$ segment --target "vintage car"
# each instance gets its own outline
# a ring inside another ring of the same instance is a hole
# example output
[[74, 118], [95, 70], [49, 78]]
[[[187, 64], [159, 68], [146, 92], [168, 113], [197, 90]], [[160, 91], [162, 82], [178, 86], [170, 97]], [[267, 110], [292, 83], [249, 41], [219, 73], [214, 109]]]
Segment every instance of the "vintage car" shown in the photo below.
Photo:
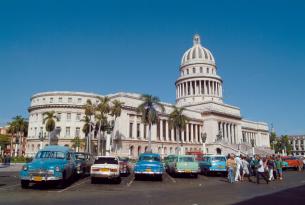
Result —
[[121, 173], [122, 177], [124, 174], [125, 176], [130, 174], [130, 171], [131, 167], [130, 169], [129, 158], [127, 157], [119, 157], [120, 175]]
[[78, 175], [82, 176], [89, 175], [91, 167], [94, 162], [94, 157], [89, 153], [81, 152], [77, 152], [75, 153], [76, 163], [76, 170]]
[[134, 172], [136, 180], [137, 179], [142, 176], [149, 176], [159, 178], [157, 179], [162, 180], [162, 178], [164, 171], [164, 167], [161, 161], [160, 155], [159, 154], [149, 153], [144, 153], [140, 155], [139, 158], [134, 167]]
[[208, 175], [212, 173], [220, 173], [224, 176], [225, 176], [227, 171], [226, 168], [226, 157], [223, 155], [204, 155], [201, 161], [199, 161], [200, 172], [203, 174]]
[[199, 165], [195, 158], [197, 157], [193, 155], [169, 155], [168, 158], [166, 165], [166, 168], [167, 172], [173, 176], [177, 176], [179, 174], [187, 174], [195, 177], [196, 179], [198, 176], [198, 174], [200, 171]]
[[23, 188], [27, 188], [30, 183], [37, 183], [53, 181], [59, 182], [60, 187], [64, 187], [67, 180], [74, 176], [76, 171], [75, 154], [73, 150], [67, 147], [61, 146], [55, 146], [51, 145], [39, 150], [32, 162], [24, 164], [20, 172], [21, 186]]
[[95, 160], [93, 165], [91, 167], [91, 173], [90, 171], [91, 178], [91, 182], [92, 184], [96, 183], [98, 179], [109, 179], [113, 180], [117, 183], [119, 184], [121, 182], [119, 165], [119, 161], [118, 157], [112, 156], [97, 156]]
[[298, 166], [301, 166], [300, 160], [298, 158], [291, 156], [287, 156], [289, 157], [282, 157], [283, 162], [286, 162], [287, 163], [285, 167], [284, 165], [283, 168], [287, 169], [291, 168], [296, 170], [300, 167]]

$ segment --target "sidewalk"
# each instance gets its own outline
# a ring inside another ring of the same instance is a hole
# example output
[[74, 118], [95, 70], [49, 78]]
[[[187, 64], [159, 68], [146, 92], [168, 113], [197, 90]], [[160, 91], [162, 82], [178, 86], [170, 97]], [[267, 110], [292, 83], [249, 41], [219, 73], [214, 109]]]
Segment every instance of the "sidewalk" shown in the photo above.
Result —
[[12, 163], [9, 165], [0, 164], [0, 172], [16, 172], [21, 170], [22, 166], [24, 163]]

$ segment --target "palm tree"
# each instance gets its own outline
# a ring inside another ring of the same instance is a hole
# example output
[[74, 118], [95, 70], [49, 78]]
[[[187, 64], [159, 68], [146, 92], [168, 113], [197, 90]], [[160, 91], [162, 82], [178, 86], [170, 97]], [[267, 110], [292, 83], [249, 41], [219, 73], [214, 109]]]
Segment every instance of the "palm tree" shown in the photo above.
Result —
[[19, 145], [24, 146], [24, 136], [26, 135], [28, 127], [28, 121], [24, 118], [23, 117], [18, 115], [19, 116], [14, 117], [12, 121], [9, 124], [8, 132], [12, 134], [11, 143], [11, 156], [12, 154], [12, 150], [13, 140], [14, 136], [16, 140], [15, 141], [16, 144], [15, 149], [15, 155], [21, 155], [22, 149], [19, 149], [19, 153], [17, 153], [18, 151], [18, 144], [21, 144]]
[[[179, 108], [175, 106], [172, 112], [170, 113], [169, 118], [169, 123], [170, 127], [175, 129], [177, 133], [178, 137], [177, 137], [180, 142], [180, 152], [182, 149], [182, 139], [181, 132], [185, 130], [187, 121], [188, 121], [188, 118], [183, 114], [184, 108]], [[183, 154], [182, 152], [181, 154]]]
[[147, 151], [150, 152], [152, 152], [151, 143], [151, 126], [154, 124], [158, 123], [159, 119], [157, 108], [161, 110], [161, 112], [164, 112], [164, 107], [160, 102], [159, 98], [155, 96], [145, 94], [141, 96], [141, 100], [144, 101], [138, 106], [137, 111], [137, 112], [141, 114], [141, 118], [142, 122], [146, 125], [148, 125], [148, 132], [149, 130], [148, 137], [148, 147]]
[[[118, 126], [117, 122], [116, 121], [117, 117], [121, 116], [122, 109], [124, 104], [125, 103], [118, 100], [114, 100], [113, 102], [112, 100], [112, 105], [110, 115], [114, 117], [114, 126]], [[115, 153], [116, 151], [116, 146], [115, 148]], [[113, 140], [113, 137], [112, 138]]]
[[85, 114], [85, 120], [87, 120], [87, 127], [88, 129], [86, 135], [88, 140], [86, 148], [86, 151], [90, 153], [92, 152], [91, 145], [91, 134], [93, 126], [92, 123], [92, 116], [94, 116], [96, 111], [96, 106], [88, 99], [85, 105], [84, 104]]
[[96, 114], [95, 116], [97, 132], [98, 136], [98, 144], [97, 148], [98, 147], [97, 153], [98, 155], [102, 154], [100, 152], [101, 148], [100, 144], [101, 140], [101, 134], [102, 130], [104, 133], [104, 129], [107, 123], [107, 117], [104, 115], [100, 114]]
[[82, 130], [86, 137], [85, 146], [85, 151], [88, 152], [89, 152], [89, 146], [90, 142], [89, 137], [89, 132], [90, 134], [92, 129], [93, 131], [93, 126], [92, 126], [90, 118], [86, 115], [85, 115], [83, 119], [80, 121], [84, 122], [84, 124]]
[[55, 121], [59, 121], [58, 117], [55, 115], [55, 111], [50, 111], [48, 112], [44, 112], [43, 115], [44, 116], [43, 120], [43, 124], [45, 124], [46, 131], [48, 132], [48, 142], [49, 140], [48, 144], [50, 145], [51, 143], [50, 134], [55, 128]]
[[79, 152], [79, 149], [84, 147], [85, 145], [85, 143], [83, 139], [79, 139], [81, 138], [77, 136], [78, 137], [73, 137], [75, 138], [71, 140], [72, 144], [72, 147], [77, 151], [75, 152]]

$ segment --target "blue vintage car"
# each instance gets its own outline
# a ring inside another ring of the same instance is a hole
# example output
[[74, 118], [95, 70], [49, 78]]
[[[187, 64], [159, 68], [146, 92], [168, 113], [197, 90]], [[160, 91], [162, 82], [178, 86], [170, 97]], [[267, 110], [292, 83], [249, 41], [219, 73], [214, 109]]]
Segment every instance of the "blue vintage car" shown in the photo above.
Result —
[[140, 155], [138, 160], [134, 167], [134, 171], [135, 177], [136, 179], [140, 177], [141, 176], [149, 176], [156, 177], [160, 180], [162, 180], [162, 178], [164, 171], [164, 167], [159, 154], [149, 153], [144, 153]]
[[201, 158], [203, 159], [199, 161], [199, 165], [201, 172], [202, 173], [206, 175], [210, 174], [211, 173], [220, 173], [224, 175], [225, 175], [227, 171], [226, 168], [226, 157], [223, 155], [206, 155]]
[[72, 177], [76, 172], [76, 165], [75, 154], [73, 150], [67, 147], [61, 146], [48, 146], [43, 149], [39, 150], [32, 162], [24, 164], [20, 172], [21, 186], [23, 188], [27, 188], [30, 183], [38, 183], [51, 181], [55, 181], [59, 182], [59, 185], [64, 186], [66, 181]]

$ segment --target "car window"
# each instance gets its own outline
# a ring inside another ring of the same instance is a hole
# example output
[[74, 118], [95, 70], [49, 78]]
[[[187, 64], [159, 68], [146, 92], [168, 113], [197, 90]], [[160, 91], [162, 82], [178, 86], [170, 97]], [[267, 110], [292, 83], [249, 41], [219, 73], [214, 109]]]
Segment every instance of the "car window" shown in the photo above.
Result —
[[192, 156], [188, 157], [179, 157], [179, 162], [194, 162], [194, 160], [195, 162], [194, 157], [190, 157]]
[[118, 160], [116, 158], [106, 157], [108, 158], [104, 157], [99, 157], [101, 158], [96, 159], [94, 163], [95, 164], [118, 164]]
[[81, 153], [77, 153], [76, 155], [75, 153], [76, 159], [84, 160], [86, 157], [87, 156]]
[[212, 157], [212, 159], [211, 160], [215, 162], [216, 160], [216, 162], [221, 161], [226, 161], [225, 157]]
[[145, 155], [143, 156], [142, 156], [138, 159], [141, 161], [160, 161], [160, 157], [156, 156]]
[[60, 159], [64, 159], [65, 157], [65, 156], [64, 152], [56, 151], [39, 151], [36, 155], [36, 157], [34, 158], [39, 159], [51, 158]]

